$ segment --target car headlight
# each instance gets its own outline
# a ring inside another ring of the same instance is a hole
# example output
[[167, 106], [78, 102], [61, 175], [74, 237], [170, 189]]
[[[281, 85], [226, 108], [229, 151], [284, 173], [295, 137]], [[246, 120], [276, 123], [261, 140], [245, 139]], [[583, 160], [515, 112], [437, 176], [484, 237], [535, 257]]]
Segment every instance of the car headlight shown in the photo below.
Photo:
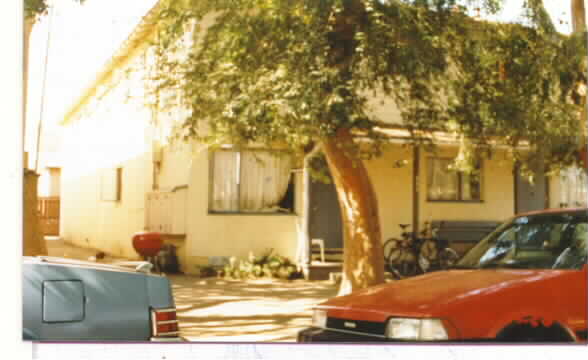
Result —
[[312, 326], [320, 328], [324, 328], [326, 327], [327, 319], [327, 312], [324, 310], [315, 309], [313, 312], [312, 322]]
[[448, 335], [440, 319], [422, 319], [400, 318], [393, 318], [388, 321], [385, 334], [386, 337], [391, 339], [408, 340], [423, 340], [427, 341], [434, 340], [448, 340]]

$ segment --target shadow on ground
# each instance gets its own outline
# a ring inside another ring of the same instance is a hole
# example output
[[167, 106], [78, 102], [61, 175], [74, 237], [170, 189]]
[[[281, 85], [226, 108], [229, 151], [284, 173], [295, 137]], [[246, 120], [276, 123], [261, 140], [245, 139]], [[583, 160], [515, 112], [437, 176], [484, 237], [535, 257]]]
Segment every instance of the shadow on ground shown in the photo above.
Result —
[[181, 335], [190, 341], [223, 342], [295, 342], [298, 331], [311, 325], [311, 307], [316, 304], [336, 295], [337, 287], [329, 282], [312, 282], [301, 280], [286, 281], [282, 280], [260, 280], [238, 281], [209, 278], [203, 278], [181, 275], [170, 275], [180, 324]]

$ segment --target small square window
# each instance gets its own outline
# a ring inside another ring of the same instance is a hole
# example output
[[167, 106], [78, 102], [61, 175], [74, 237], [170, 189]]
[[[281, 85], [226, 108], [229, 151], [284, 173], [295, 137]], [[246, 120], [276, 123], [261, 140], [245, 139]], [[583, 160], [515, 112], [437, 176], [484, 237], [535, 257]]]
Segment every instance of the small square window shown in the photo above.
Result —
[[122, 170], [124, 169], [120, 168], [107, 169], [101, 174], [100, 181], [100, 199], [103, 201], [120, 201], [122, 196]]
[[432, 157], [428, 159], [427, 178], [427, 199], [430, 201], [482, 201], [481, 190], [481, 180], [482, 168], [479, 162], [475, 165], [476, 169], [471, 173], [460, 172], [452, 169], [453, 159], [449, 158], [440, 158]]

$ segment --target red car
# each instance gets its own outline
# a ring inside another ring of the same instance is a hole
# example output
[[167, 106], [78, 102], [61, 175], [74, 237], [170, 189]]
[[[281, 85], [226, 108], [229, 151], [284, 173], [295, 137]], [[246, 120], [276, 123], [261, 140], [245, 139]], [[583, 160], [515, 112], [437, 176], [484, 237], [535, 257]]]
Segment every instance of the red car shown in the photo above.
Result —
[[346, 296], [334, 298], [317, 306], [314, 311], [312, 327], [298, 333], [298, 342], [370, 342], [393, 341], [446, 342], [474, 341], [517, 342], [587, 342], [587, 270], [588, 248], [588, 209], [567, 209], [536, 212], [520, 215], [506, 222], [472, 248], [453, 269], [429, 273], [365, 289]]

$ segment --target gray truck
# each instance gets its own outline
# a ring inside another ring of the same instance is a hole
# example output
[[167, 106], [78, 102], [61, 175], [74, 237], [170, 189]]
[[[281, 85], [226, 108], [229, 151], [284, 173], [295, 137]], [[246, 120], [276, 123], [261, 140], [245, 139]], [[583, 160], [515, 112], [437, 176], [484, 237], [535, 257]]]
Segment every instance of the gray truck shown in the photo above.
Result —
[[181, 341], [173, 296], [169, 280], [164, 276], [151, 274], [148, 262], [134, 262], [115, 264], [106, 264], [51, 257], [23, 257], [23, 340], [42, 341], [130, 341], [134, 342], [153, 341]]

